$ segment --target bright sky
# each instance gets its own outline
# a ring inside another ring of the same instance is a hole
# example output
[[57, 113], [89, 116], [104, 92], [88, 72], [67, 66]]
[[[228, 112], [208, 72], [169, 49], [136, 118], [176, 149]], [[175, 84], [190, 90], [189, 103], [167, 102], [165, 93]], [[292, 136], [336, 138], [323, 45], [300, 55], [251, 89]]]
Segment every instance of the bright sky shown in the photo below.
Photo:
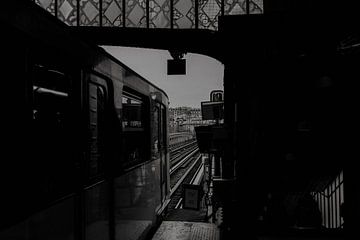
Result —
[[187, 75], [167, 75], [167, 60], [172, 58], [168, 51], [151, 49], [135, 48], [112, 46], [101, 46], [108, 52], [139, 74], [165, 91], [169, 97], [170, 103], [170, 107], [174, 107], [187, 106], [195, 108], [200, 108], [202, 101], [209, 101], [209, 95], [212, 90], [223, 90], [223, 77], [224, 65], [215, 59], [203, 55], [187, 53], [184, 57], [186, 60], [186, 65]]

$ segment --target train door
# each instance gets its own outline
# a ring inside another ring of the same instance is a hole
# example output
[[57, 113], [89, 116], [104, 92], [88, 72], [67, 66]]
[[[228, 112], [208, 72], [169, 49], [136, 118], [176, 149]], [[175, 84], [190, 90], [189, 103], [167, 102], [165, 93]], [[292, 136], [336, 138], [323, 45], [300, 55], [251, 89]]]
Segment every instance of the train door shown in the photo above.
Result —
[[163, 138], [162, 145], [162, 157], [161, 155], [162, 163], [162, 170], [163, 174], [162, 185], [163, 199], [164, 201], [168, 193], [167, 191], [168, 189], [168, 185], [169, 181], [168, 176], [169, 171], [168, 162], [168, 152], [167, 154], [168, 148], [168, 142], [167, 135], [168, 137], [167, 128], [167, 120], [166, 109], [162, 104], [161, 107], [161, 114], [162, 118], [161, 122], [162, 126], [162, 140]]
[[98, 239], [100, 235], [102, 239], [109, 239], [110, 235], [109, 208], [109, 191], [108, 193], [109, 183], [105, 178], [105, 164], [106, 153], [105, 149], [107, 138], [107, 133], [106, 128], [109, 120], [107, 112], [109, 101], [109, 94], [107, 82], [99, 76], [91, 74], [89, 78], [87, 99], [88, 105], [88, 129], [87, 142], [88, 144], [85, 165], [86, 186], [83, 190], [83, 215], [85, 218], [83, 223], [85, 230], [84, 234], [86, 240]]
[[162, 204], [166, 199], [167, 191], [167, 163], [166, 159], [167, 153], [167, 144], [166, 133], [167, 135], [166, 128], [166, 111], [164, 106], [160, 104], [157, 104], [156, 108], [158, 113], [158, 130], [159, 142], [160, 164], [160, 168], [161, 196], [161, 200]]
[[[3, 174], [11, 173], [5, 183], [10, 189], [2, 188], [4, 193], [1, 197], [4, 202], [5, 209], [1, 213], [4, 220], [4, 225], [0, 224], [0, 239], [55, 239], [75, 239], [75, 221], [75, 191], [77, 156], [74, 146], [75, 140], [79, 136], [74, 120], [76, 116], [77, 104], [75, 94], [74, 83], [77, 75], [65, 66], [52, 63], [52, 59], [32, 58], [27, 63], [27, 73], [19, 84], [26, 84], [27, 88], [26, 95], [24, 89], [7, 88], [22, 93], [22, 98], [27, 100], [26, 111], [29, 121], [24, 123], [25, 127], [23, 135], [17, 135], [19, 141], [16, 149], [10, 156], [6, 156], [11, 163], [8, 168], [4, 168]], [[13, 119], [12, 115], [6, 115], [15, 123], [20, 119]], [[22, 144], [22, 138], [27, 139]], [[11, 129], [12, 125], [5, 126]], [[43, 62], [47, 62], [46, 66], [42, 64]]]

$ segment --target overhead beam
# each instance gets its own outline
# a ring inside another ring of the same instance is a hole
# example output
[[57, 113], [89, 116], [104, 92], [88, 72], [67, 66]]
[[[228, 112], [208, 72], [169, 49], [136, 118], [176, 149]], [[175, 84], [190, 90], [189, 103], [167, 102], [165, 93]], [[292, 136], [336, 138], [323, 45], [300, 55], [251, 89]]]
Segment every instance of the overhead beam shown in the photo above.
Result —
[[222, 61], [221, 43], [218, 32], [204, 29], [158, 29], [136, 28], [95, 27], [89, 27], [71, 27], [71, 31], [80, 38], [86, 41], [99, 45], [106, 45], [130, 47], [138, 47], [183, 52], [188, 52], [206, 55], [214, 58], [220, 61]]

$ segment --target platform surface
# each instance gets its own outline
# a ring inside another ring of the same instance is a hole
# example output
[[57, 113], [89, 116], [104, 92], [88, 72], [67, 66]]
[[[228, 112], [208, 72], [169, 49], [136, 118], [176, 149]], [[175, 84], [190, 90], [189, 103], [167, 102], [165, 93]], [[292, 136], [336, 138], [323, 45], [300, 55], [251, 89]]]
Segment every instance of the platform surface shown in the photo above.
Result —
[[172, 221], [164, 221], [160, 226], [154, 236], [152, 240], [220, 240], [220, 233], [217, 226], [211, 223], [192, 222]]
[[165, 220], [168, 221], [179, 221], [198, 222], [206, 222], [206, 220], [207, 214], [206, 209], [197, 210], [185, 209], [174, 209], [166, 216]]

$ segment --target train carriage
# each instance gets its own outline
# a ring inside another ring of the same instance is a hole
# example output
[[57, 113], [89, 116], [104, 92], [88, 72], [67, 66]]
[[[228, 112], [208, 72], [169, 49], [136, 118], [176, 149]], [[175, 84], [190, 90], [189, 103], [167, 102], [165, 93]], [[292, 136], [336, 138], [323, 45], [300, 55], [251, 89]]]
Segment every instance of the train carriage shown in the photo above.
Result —
[[0, 239], [142, 239], [156, 223], [166, 208], [169, 196], [168, 105], [168, 98], [165, 92], [149, 82], [100, 48], [73, 37], [68, 31], [68, 27], [39, 7], [29, 1], [14, 0], [4, 3], [0, 11], [0, 20], [4, 34], [1, 40], [2, 56], [2, 98], [3, 105], [2, 120], [4, 121], [1, 168], [1, 192]]

